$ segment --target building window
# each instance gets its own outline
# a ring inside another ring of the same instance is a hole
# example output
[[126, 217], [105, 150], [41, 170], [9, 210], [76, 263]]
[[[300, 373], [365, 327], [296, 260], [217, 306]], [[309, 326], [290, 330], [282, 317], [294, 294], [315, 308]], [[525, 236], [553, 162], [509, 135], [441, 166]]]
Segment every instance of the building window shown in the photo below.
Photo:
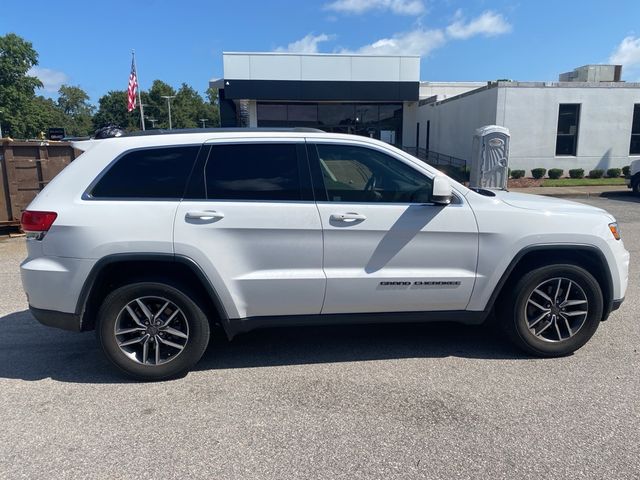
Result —
[[559, 107], [557, 132], [556, 151], [556, 155], [563, 156], [576, 156], [577, 152], [577, 147], [580, 111], [580, 104], [560, 104]]
[[287, 106], [283, 104], [257, 104], [257, 118], [259, 125], [260, 123], [264, 124], [268, 122], [285, 122], [287, 119]]
[[355, 134], [378, 139], [400, 146], [402, 142], [402, 127], [403, 105], [396, 103], [345, 103], [341, 102], [323, 103], [310, 102], [306, 103], [269, 103], [257, 102], [257, 126], [262, 127], [309, 127], [318, 128], [328, 132]]
[[630, 155], [640, 155], [640, 104], [635, 104], [633, 114], [632, 127], [630, 147]]

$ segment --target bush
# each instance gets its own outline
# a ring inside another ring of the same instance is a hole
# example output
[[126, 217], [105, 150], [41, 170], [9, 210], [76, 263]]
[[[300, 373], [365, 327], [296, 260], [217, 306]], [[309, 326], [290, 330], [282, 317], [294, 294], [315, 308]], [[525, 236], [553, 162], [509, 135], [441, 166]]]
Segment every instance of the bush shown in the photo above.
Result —
[[579, 168], [577, 169], [571, 169], [569, 170], [569, 174], [570, 178], [575, 179], [579, 179], [584, 178], [584, 169]]
[[518, 179], [523, 178], [525, 174], [525, 170], [512, 170], [510, 173], [511, 178], [514, 179]]
[[546, 169], [542, 168], [535, 168], [531, 170], [532, 175], [534, 179], [540, 179], [544, 177], [546, 173]]
[[602, 178], [604, 173], [604, 170], [600, 169], [594, 169], [589, 172], [589, 178]]
[[625, 166], [623, 167], [622, 168], [622, 175], [625, 177], [629, 177], [630, 175], [630, 166]]
[[564, 170], [562, 169], [557, 168], [553, 168], [548, 171], [548, 175], [550, 179], [557, 179], [561, 178], [564, 174]]
[[619, 168], [609, 168], [606, 173], [606, 176], [609, 178], [616, 178], [620, 177], [621, 173], [621, 169]]

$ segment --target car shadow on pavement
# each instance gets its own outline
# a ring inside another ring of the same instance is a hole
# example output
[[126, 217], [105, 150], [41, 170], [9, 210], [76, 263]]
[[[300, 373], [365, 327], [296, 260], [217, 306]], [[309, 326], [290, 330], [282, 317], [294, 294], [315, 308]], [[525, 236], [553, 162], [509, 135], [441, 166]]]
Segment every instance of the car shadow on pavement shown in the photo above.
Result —
[[0, 317], [0, 379], [5, 378], [19, 379], [32, 381], [50, 378], [64, 382], [87, 383], [125, 383], [129, 381], [117, 372], [104, 357], [97, 344], [94, 332], [80, 334], [47, 327], [38, 323], [27, 309]]
[[293, 327], [256, 330], [236, 337], [229, 343], [221, 332], [214, 336], [206, 353], [195, 369], [199, 370], [292, 365], [412, 358], [434, 358], [455, 357], [485, 359], [526, 359], [530, 357], [514, 348], [496, 331], [486, 326], [469, 326], [453, 323], [400, 323], [392, 324]]
[[599, 195], [600, 197], [609, 199], [610, 200], [621, 201], [635, 203], [640, 203], [640, 196], [635, 195], [631, 190], [627, 191], [618, 191], [604, 192]]
[[[229, 342], [220, 330], [214, 331], [211, 344], [194, 370], [208, 370], [393, 359], [458, 357], [484, 359], [529, 359], [485, 326], [467, 326], [450, 323], [433, 323], [429, 324], [363, 325], [315, 327], [297, 327], [257, 330], [238, 336]], [[116, 371], [104, 357], [92, 332], [80, 334], [53, 329], [41, 325], [25, 310], [0, 317], [0, 378], [19, 379], [31, 381], [49, 378], [59, 381], [77, 383], [129, 383], [127, 379]]]

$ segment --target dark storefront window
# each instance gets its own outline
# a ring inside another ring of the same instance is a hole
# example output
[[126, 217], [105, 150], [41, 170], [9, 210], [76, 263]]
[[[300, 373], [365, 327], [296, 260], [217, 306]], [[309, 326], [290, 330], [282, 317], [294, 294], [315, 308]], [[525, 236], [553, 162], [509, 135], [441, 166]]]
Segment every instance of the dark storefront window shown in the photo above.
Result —
[[257, 112], [258, 116], [258, 121], [267, 122], [287, 122], [287, 106], [282, 104], [258, 104]]
[[259, 127], [314, 127], [330, 132], [356, 134], [382, 140], [395, 145], [401, 145], [403, 107], [400, 103], [389, 104], [331, 103], [258, 103], [257, 108], [257, 119]]
[[632, 129], [630, 147], [630, 155], [640, 155], [640, 104], [635, 104], [634, 107], [632, 123]]
[[318, 125], [335, 126], [344, 126], [353, 125], [355, 122], [355, 104], [318, 104]]
[[287, 119], [290, 124], [297, 123], [306, 125], [308, 124], [315, 125], [318, 121], [318, 110], [317, 105], [311, 104], [305, 104], [301, 105], [295, 104], [287, 105]]
[[560, 104], [559, 109], [557, 131], [556, 155], [576, 156], [577, 152], [577, 147], [580, 111], [580, 104]]

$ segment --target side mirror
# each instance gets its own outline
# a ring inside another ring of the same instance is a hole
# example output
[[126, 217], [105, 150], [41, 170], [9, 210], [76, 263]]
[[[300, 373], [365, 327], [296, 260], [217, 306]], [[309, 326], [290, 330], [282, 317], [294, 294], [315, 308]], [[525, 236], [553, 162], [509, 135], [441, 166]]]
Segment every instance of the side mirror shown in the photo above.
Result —
[[433, 178], [433, 186], [431, 198], [431, 202], [437, 205], [447, 205], [451, 203], [452, 191], [452, 187], [450, 182], [448, 178], [442, 175], [438, 175]]

